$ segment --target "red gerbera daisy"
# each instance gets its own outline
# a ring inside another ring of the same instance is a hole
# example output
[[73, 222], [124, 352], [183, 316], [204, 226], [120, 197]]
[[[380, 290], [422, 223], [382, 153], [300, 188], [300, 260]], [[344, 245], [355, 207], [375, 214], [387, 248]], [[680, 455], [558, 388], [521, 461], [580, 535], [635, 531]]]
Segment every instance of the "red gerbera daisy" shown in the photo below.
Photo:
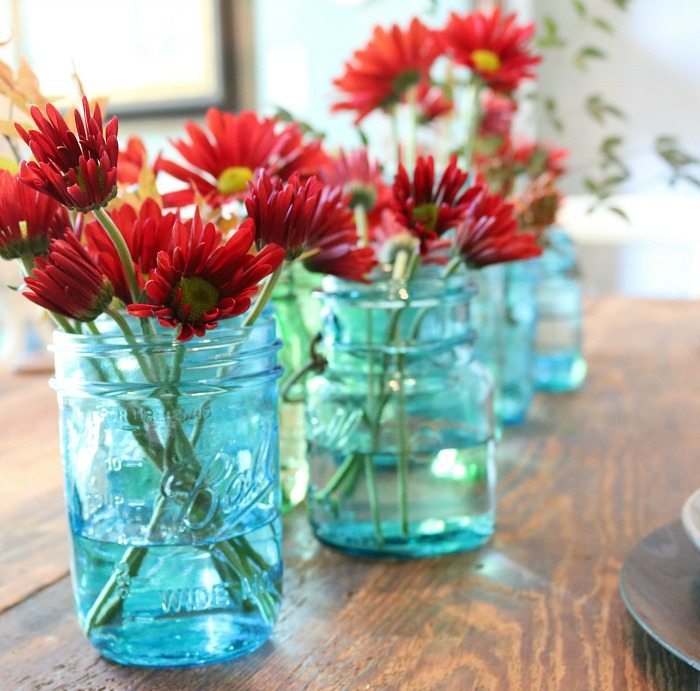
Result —
[[[157, 202], [149, 197], [138, 210], [128, 204], [124, 204], [120, 207], [110, 211], [109, 215], [124, 239], [134, 264], [134, 269], [139, 288], [143, 291], [147, 279], [150, 273], [156, 266], [158, 252], [170, 250], [174, 225], [178, 219], [177, 214], [171, 213], [164, 214]], [[125, 303], [131, 302], [127, 281], [122, 262], [113, 243], [99, 223], [92, 221], [85, 226], [85, 234], [88, 248], [98, 265], [109, 278], [115, 289], [116, 296]]]
[[373, 250], [367, 247], [357, 248], [358, 238], [351, 212], [340, 187], [328, 187], [315, 177], [302, 181], [295, 174], [285, 183], [262, 172], [251, 187], [245, 202], [249, 217], [243, 225], [254, 229], [256, 246], [262, 248], [273, 242], [284, 247], [288, 261], [301, 260], [310, 271], [326, 273], [353, 280], [362, 280], [375, 263]]
[[456, 62], [466, 66], [479, 76], [485, 85], [494, 90], [504, 92], [514, 91], [523, 79], [533, 77], [532, 67], [541, 61], [541, 57], [530, 53], [530, 43], [535, 31], [534, 24], [517, 25], [515, 14], [502, 16], [501, 9], [498, 4], [489, 15], [483, 12], [474, 12], [464, 15], [452, 13], [442, 34], [445, 46]]
[[22, 294], [30, 300], [56, 314], [81, 321], [91, 321], [104, 312], [109, 305], [114, 294], [112, 284], [94, 263], [86, 250], [73, 234], [68, 234], [62, 239], [55, 239], [51, 241], [47, 259], [37, 258], [32, 275], [24, 280], [29, 290]]
[[86, 212], [105, 206], [117, 193], [117, 166], [119, 152], [117, 138], [118, 122], [116, 116], [110, 120], [103, 132], [102, 115], [98, 104], [91, 115], [87, 99], [83, 97], [83, 115], [76, 109], [74, 113], [76, 132], [70, 130], [65, 120], [51, 103], [46, 106], [46, 117], [35, 105], [29, 110], [39, 130], [26, 131], [21, 125], [15, 124], [17, 131], [30, 148], [36, 161], [22, 161], [19, 178], [24, 184], [51, 196], [70, 209]]
[[532, 258], [540, 255], [542, 251], [538, 244], [534, 235], [527, 233], [519, 233], [513, 205], [505, 202], [499, 195], [489, 194], [485, 187], [476, 187], [477, 193], [469, 206], [463, 222], [458, 226], [455, 239], [458, 250], [467, 264], [472, 267], [481, 267], [492, 264]]
[[345, 73], [334, 81], [335, 86], [346, 95], [346, 100], [333, 104], [332, 111], [348, 110], [357, 112], [355, 122], [359, 123], [376, 108], [388, 109], [401, 101], [407, 89], [426, 79], [433, 62], [442, 52], [435, 32], [424, 25], [418, 19], [414, 19], [405, 31], [397, 25], [392, 25], [388, 31], [378, 26], [374, 28], [372, 37], [364, 48], [355, 52], [351, 60], [345, 64]]
[[285, 179], [295, 172], [304, 177], [317, 173], [327, 159], [319, 141], [306, 142], [298, 126], [294, 123], [284, 124], [273, 118], [260, 119], [255, 113], [248, 111], [236, 115], [213, 108], [207, 112], [205, 119], [207, 131], [190, 121], [185, 127], [191, 141], [176, 140], [171, 143], [190, 166], [184, 166], [163, 158], [156, 160], [155, 171], [163, 171], [188, 184], [188, 188], [162, 195], [165, 207], [179, 207], [194, 203], [196, 193], [211, 206], [217, 208], [227, 201], [243, 197], [256, 169], [264, 168], [272, 175]]
[[6, 171], [0, 171], [0, 256], [8, 260], [18, 258], [42, 255], [49, 251], [50, 239], [63, 237], [70, 227], [69, 217], [65, 208], [52, 198], [28, 187], [20, 182], [17, 177]]
[[254, 238], [254, 228], [241, 227], [223, 245], [221, 234], [212, 223], [204, 225], [197, 211], [189, 223], [178, 221], [174, 224], [171, 250], [158, 252], [156, 267], [152, 270], [145, 289], [149, 303], [127, 305], [128, 313], [138, 317], [156, 317], [161, 325], [179, 329], [177, 340], [186, 341], [216, 327], [219, 320], [234, 317], [247, 310], [261, 280], [275, 270], [284, 259], [284, 250], [276, 245], [268, 245], [255, 255], [249, 254]]
[[448, 166], [438, 181], [435, 176], [434, 161], [432, 156], [417, 158], [413, 179], [411, 180], [405, 168], [401, 164], [394, 180], [392, 207], [402, 225], [421, 241], [421, 252], [426, 252], [426, 241], [434, 239], [457, 225], [461, 220], [475, 193], [475, 188], [466, 188], [468, 174], [457, 167], [456, 157], [451, 158]]
[[523, 167], [531, 178], [535, 178], [544, 173], [548, 173], [555, 177], [563, 175], [566, 171], [564, 163], [568, 155], [568, 151], [562, 148], [558, 148], [546, 143], [521, 141], [514, 145], [510, 144], [512, 151], [512, 156], [515, 164]]
[[561, 199], [560, 195], [556, 187], [555, 177], [550, 173], [544, 173], [530, 184], [515, 201], [515, 207], [520, 227], [534, 233], [539, 240], [547, 227], [554, 223]]
[[509, 97], [490, 90], [485, 90], [481, 96], [481, 103], [482, 113], [481, 120], [479, 124], [479, 137], [496, 137], [503, 138], [509, 136], [514, 115], [517, 110], [517, 104], [513, 99]]
[[138, 183], [143, 168], [147, 159], [147, 154], [145, 145], [142, 139], [132, 135], [127, 141], [126, 148], [121, 150], [117, 168], [118, 178], [118, 183], [124, 185], [130, 185]]
[[370, 159], [366, 148], [360, 148], [347, 152], [341, 148], [336, 158], [329, 158], [327, 164], [320, 170], [320, 178], [327, 185], [333, 187], [341, 187], [350, 200], [349, 204], [351, 208], [362, 206], [370, 215], [370, 223], [374, 219], [378, 220], [382, 211], [391, 202], [391, 187], [384, 182], [381, 166], [375, 159]]
[[423, 81], [417, 86], [416, 97], [417, 108], [419, 121], [423, 124], [428, 123], [453, 111], [454, 105], [452, 101], [448, 99], [443, 89], [436, 85], [432, 85], [427, 81]]

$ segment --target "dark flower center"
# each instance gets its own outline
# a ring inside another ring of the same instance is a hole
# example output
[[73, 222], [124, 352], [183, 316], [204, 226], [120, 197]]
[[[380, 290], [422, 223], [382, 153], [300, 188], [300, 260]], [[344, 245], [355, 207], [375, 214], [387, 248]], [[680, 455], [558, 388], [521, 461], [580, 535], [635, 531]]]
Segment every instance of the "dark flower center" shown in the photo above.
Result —
[[375, 189], [372, 185], [360, 183], [351, 183], [349, 187], [350, 199], [350, 206], [354, 208], [361, 205], [366, 211], [371, 211], [375, 206], [377, 199], [377, 194]]
[[186, 320], [192, 323], [198, 322], [204, 314], [210, 311], [218, 305], [219, 297], [219, 293], [215, 286], [208, 281], [198, 276], [182, 278], [178, 283], [176, 288], [181, 290], [181, 304], [190, 306], [190, 310]]
[[419, 223], [425, 227], [428, 231], [434, 231], [437, 223], [439, 212], [437, 204], [430, 202], [426, 202], [426, 203], [416, 206], [411, 213], [411, 220], [415, 223]]
[[421, 78], [421, 73], [417, 70], [407, 70], [397, 75], [394, 79], [391, 86], [391, 93], [381, 104], [385, 109], [393, 106], [401, 100], [405, 92], [410, 88], [418, 84]]

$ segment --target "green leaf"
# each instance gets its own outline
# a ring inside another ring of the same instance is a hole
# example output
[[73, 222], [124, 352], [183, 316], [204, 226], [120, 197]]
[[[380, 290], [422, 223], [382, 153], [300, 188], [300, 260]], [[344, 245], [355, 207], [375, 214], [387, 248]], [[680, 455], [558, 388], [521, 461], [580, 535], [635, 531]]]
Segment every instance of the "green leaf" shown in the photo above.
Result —
[[551, 96], [547, 96], [542, 101], [548, 121], [554, 130], [558, 132], [563, 132], [564, 128], [564, 124], [558, 113], [558, 105], [555, 99]]
[[360, 139], [362, 146], [366, 148], [369, 146], [369, 138], [365, 131], [360, 127], [359, 126], [355, 128]]
[[700, 166], [700, 159], [693, 154], [684, 150], [675, 136], [669, 135], [660, 135], [655, 141], [654, 145], [656, 153], [662, 160], [668, 164], [671, 169], [671, 176], [669, 181], [672, 185], [680, 181], [685, 181], [695, 186], [700, 187], [700, 181], [693, 170]]
[[613, 116], [622, 120], [626, 119], [625, 113], [618, 107], [610, 103], [606, 102], [600, 94], [592, 94], [586, 99], [585, 106], [587, 112], [595, 121], [602, 125], [605, 124], [606, 116]]
[[303, 133], [314, 139], [323, 140], [327, 135], [306, 122], [296, 118], [290, 111], [281, 106], [277, 106], [274, 113], [274, 117], [282, 122], [293, 123], [297, 125]]
[[624, 210], [619, 207], [615, 206], [606, 206], [608, 211], [617, 215], [627, 222], [630, 220], [628, 214]]
[[576, 12], [580, 17], [585, 18], [588, 16], [588, 11], [585, 2], [582, 0], [571, 0], [571, 4]]
[[573, 57], [572, 61], [575, 67], [582, 70], [587, 69], [589, 61], [593, 59], [603, 59], [607, 57], [606, 53], [601, 49], [595, 46], [588, 45], [580, 48]]
[[598, 16], [593, 18], [591, 22], [593, 26], [609, 34], [614, 34], [614, 28], [612, 24], [608, 21], [602, 17]]
[[542, 33], [536, 40], [537, 46], [544, 49], [561, 48], [566, 47], [566, 43], [559, 34], [558, 25], [555, 19], [549, 15], [545, 15], [542, 19]]

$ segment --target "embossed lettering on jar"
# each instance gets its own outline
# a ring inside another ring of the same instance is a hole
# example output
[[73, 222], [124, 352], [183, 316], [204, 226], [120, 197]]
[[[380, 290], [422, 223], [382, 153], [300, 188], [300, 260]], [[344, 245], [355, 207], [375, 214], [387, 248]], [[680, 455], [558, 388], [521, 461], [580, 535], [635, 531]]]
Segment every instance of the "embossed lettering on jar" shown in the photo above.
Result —
[[277, 343], [274, 321], [268, 317], [250, 329], [226, 322], [203, 338], [175, 345], [171, 330], [127, 342], [123, 335], [79, 336], [56, 332], [54, 340], [62, 451], [73, 549], [72, 572], [79, 621], [93, 645], [105, 656], [125, 664], [157, 666], [201, 664], [234, 657], [260, 646], [269, 636], [279, 609], [282, 573], [279, 510], [277, 412]]

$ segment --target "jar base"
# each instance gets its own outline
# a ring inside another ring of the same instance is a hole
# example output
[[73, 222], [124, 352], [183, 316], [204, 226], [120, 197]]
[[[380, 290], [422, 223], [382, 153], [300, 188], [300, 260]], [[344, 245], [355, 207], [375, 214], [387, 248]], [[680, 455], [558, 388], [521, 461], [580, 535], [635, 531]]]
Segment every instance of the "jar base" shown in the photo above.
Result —
[[574, 391], [581, 387], [587, 373], [587, 363], [578, 350], [546, 354], [538, 354], [535, 358], [534, 372], [535, 388], [539, 391], [558, 393]]
[[[440, 519], [430, 519], [411, 524], [408, 536], [402, 534], [398, 522], [382, 523], [382, 541], [379, 540], [373, 522], [361, 523], [354, 522], [312, 525], [315, 535], [322, 543], [351, 555], [380, 558], [391, 558], [406, 559], [436, 557], [448, 554], [474, 550], [489, 542], [494, 532], [494, 518], [491, 513], [473, 518], [447, 521]], [[438, 531], [438, 523], [443, 527]]]
[[191, 667], [227, 661], [250, 653], [264, 644], [271, 635], [272, 627], [261, 623], [257, 626], [249, 624], [244, 626], [229, 615], [214, 614], [206, 617], [199, 617], [197, 621], [189, 624], [184, 635], [182, 622], [178, 623], [179, 633], [169, 633], [165, 629], [154, 636], [153, 623], [129, 624], [128, 633], [103, 631], [90, 637], [90, 642], [103, 657], [122, 665], [159, 668], [168, 667]]

